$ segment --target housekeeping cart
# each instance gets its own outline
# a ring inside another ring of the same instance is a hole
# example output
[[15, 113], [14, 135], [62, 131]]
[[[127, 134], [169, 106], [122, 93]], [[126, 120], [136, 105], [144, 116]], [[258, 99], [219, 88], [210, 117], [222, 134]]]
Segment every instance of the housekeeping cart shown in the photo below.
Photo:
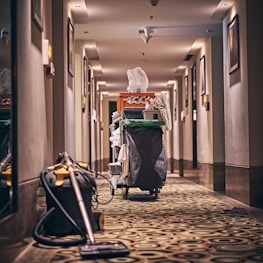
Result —
[[[117, 162], [116, 161], [116, 156], [114, 156], [116, 162], [109, 163], [110, 190], [113, 196], [115, 188], [122, 188], [122, 195], [125, 200], [127, 198], [130, 187], [137, 187], [144, 191], [145, 190], [149, 191], [150, 195], [154, 194], [157, 199], [160, 191], [166, 180], [167, 164], [167, 158], [165, 148], [163, 144], [162, 133], [163, 135], [162, 126], [164, 125], [164, 121], [162, 120], [158, 111], [145, 111], [145, 108], [134, 107], [136, 108], [128, 107], [123, 109], [117, 120], [111, 124], [111, 133], [119, 136], [120, 140], [115, 146], [119, 147]], [[113, 124], [116, 125], [117, 129], [113, 130]]]

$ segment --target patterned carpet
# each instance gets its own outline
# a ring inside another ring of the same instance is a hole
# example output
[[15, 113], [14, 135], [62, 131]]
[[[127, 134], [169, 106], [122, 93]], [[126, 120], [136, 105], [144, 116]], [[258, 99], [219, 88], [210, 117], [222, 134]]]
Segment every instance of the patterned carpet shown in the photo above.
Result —
[[[119, 262], [123, 263], [128, 262], [169, 263], [173, 262], [188, 263], [203, 263], [207, 262], [226, 263], [263, 262], [263, 222], [249, 215], [245, 209], [231, 206], [216, 194], [181, 177], [174, 175], [168, 175], [166, 183], [160, 191], [158, 199], [151, 195], [146, 191], [142, 191], [138, 188], [129, 188], [128, 198], [124, 200], [122, 194], [122, 189], [116, 189], [113, 199], [107, 204], [99, 204], [97, 211], [102, 212], [104, 216], [105, 222], [103, 231], [98, 231], [94, 233], [96, 241], [122, 241], [130, 250], [129, 256], [104, 259], [91, 260], [87, 262]], [[42, 248], [47, 252], [52, 250], [53, 256], [49, 262], [55, 263], [84, 262], [79, 253], [78, 246], [66, 247], [48, 247], [44, 245], [33, 243], [34, 248]], [[100, 203], [105, 203], [111, 198], [108, 181], [102, 179], [97, 179]]]

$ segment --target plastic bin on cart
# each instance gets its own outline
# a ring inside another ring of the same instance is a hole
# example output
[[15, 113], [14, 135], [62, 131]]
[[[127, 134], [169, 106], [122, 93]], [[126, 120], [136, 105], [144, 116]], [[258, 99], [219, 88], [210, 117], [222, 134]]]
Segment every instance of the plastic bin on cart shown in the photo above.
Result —
[[144, 110], [143, 113], [144, 119], [153, 120], [163, 120], [162, 118], [159, 110]]
[[119, 162], [115, 162], [113, 163], [109, 163], [109, 171], [108, 171], [110, 179], [110, 191], [111, 195], [115, 195], [114, 194], [115, 189], [118, 187], [118, 182], [122, 174], [122, 164]]
[[143, 112], [144, 108], [139, 108], [140, 107], [136, 108], [123, 108], [122, 113], [123, 119], [144, 119]]
[[124, 109], [123, 108], [129, 107], [132, 108], [145, 108], [145, 104], [149, 102], [150, 100], [155, 98], [155, 93], [147, 93], [149, 92], [143, 93], [132, 93], [128, 92], [130, 93], [120, 93], [118, 98], [117, 101], [117, 111], [120, 112]]

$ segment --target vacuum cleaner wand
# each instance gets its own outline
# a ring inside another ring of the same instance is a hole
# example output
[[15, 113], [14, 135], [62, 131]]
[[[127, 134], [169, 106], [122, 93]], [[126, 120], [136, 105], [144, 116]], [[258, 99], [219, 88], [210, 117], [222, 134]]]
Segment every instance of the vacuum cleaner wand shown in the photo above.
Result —
[[65, 153], [65, 159], [67, 167], [70, 177], [71, 182], [74, 192], [76, 196], [76, 199], [78, 203], [83, 220], [84, 225], [90, 241], [91, 243], [95, 243], [95, 239], [93, 233], [92, 227], [86, 210], [85, 203], [82, 196], [75, 174], [74, 170], [73, 165], [68, 155], [68, 153]]
[[79, 245], [79, 251], [81, 256], [87, 258], [102, 258], [119, 257], [128, 255], [129, 251], [127, 247], [121, 242], [109, 243], [111, 242], [96, 242], [94, 237], [92, 228], [89, 217], [87, 213], [81, 192], [77, 181], [75, 175], [75, 169], [73, 165], [67, 152], [65, 152], [64, 156], [72, 185], [80, 210], [83, 220], [90, 242], [89, 244]]

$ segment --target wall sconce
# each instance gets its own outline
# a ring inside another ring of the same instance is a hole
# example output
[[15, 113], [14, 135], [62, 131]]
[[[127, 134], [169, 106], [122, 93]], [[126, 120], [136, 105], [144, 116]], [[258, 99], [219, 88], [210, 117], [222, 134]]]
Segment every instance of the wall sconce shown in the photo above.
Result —
[[206, 111], [210, 110], [209, 109], [209, 95], [208, 94], [204, 94], [203, 97], [203, 105]]
[[53, 61], [50, 61], [49, 65], [47, 66], [46, 67], [46, 75], [50, 78], [54, 78], [55, 76], [55, 67]]
[[85, 95], [82, 95], [82, 113], [85, 113], [86, 107], [87, 102], [86, 97]]
[[43, 39], [42, 42], [42, 57], [43, 65], [49, 65], [49, 63], [52, 58], [52, 47], [49, 43], [49, 40], [47, 39]]
[[54, 64], [52, 60], [52, 47], [49, 43], [49, 40], [47, 39], [43, 39], [42, 42], [42, 60], [43, 64], [46, 68], [46, 75], [50, 78], [54, 78], [55, 74], [55, 69]]

